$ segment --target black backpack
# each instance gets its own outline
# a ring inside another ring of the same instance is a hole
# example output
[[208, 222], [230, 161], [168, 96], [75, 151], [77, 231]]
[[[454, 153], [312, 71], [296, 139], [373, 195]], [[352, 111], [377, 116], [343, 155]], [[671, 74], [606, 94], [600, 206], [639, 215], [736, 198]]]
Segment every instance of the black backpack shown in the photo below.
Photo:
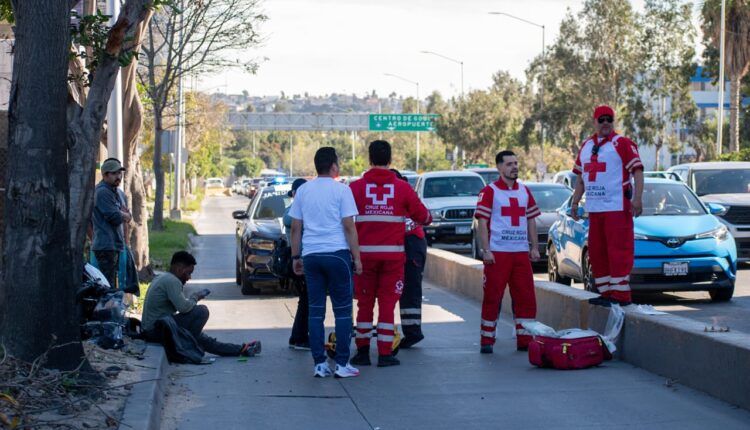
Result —
[[270, 270], [275, 276], [281, 279], [290, 278], [293, 274], [291, 252], [291, 248], [284, 237], [274, 240], [274, 247], [271, 256]]

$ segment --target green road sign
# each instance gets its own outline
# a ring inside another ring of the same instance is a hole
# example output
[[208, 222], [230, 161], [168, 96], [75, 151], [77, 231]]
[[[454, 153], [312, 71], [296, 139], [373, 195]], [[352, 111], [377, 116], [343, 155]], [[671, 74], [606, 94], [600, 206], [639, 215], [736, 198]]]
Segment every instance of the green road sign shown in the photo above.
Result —
[[369, 131], [376, 131], [413, 132], [431, 132], [435, 130], [434, 121], [440, 116], [436, 114], [369, 114]]

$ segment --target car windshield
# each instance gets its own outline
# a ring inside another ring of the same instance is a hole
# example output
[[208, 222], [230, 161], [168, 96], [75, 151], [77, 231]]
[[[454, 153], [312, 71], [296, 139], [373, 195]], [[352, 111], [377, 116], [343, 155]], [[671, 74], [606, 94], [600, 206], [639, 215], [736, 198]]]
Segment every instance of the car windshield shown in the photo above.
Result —
[[253, 218], [256, 219], [263, 219], [267, 220], [281, 218], [283, 215], [286, 208], [291, 205], [292, 199], [288, 196], [287, 191], [267, 191], [262, 194], [256, 208]]
[[212, 188], [216, 188], [224, 186], [223, 185], [223, 181], [220, 179], [207, 179], [206, 182], [206, 187]]
[[415, 187], [418, 176], [406, 176], [406, 178], [412, 188], [414, 188]]
[[497, 171], [484, 171], [480, 172], [477, 172], [482, 178], [487, 185], [496, 181], [499, 179], [499, 172]]
[[642, 215], [647, 216], [701, 215], [703, 215], [707, 213], [700, 201], [690, 191], [686, 186], [681, 183], [669, 184], [660, 183], [654, 184], [645, 183], [642, 201], [643, 205], [643, 211]]
[[484, 186], [482, 178], [474, 176], [446, 176], [426, 179], [424, 187], [424, 198], [452, 197], [465, 196], [477, 196]]
[[559, 208], [571, 195], [573, 192], [565, 187], [537, 186], [536, 187], [528, 186], [539, 208], [543, 212], [553, 212]]
[[699, 170], [693, 172], [693, 181], [695, 185], [695, 192], [700, 196], [711, 194], [719, 194], [750, 193], [750, 169], [718, 169], [716, 170]]

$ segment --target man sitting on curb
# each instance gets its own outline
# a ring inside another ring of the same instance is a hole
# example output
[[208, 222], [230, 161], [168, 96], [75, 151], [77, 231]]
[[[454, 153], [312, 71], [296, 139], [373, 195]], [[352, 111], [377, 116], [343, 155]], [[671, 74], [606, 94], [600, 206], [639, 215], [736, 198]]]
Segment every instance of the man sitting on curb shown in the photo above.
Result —
[[150, 285], [146, 295], [143, 309], [142, 324], [145, 340], [155, 342], [161, 342], [160, 335], [155, 329], [157, 321], [166, 317], [173, 318], [178, 326], [188, 330], [206, 352], [221, 356], [253, 356], [261, 352], [261, 341], [248, 342], [241, 345], [221, 342], [203, 333], [203, 329], [209, 318], [209, 309], [204, 305], [196, 305], [211, 292], [206, 289], [194, 293], [189, 297], [185, 297], [183, 291], [184, 284], [190, 279], [196, 264], [195, 258], [189, 253], [185, 251], [178, 251], [172, 257], [169, 271], [157, 277]]

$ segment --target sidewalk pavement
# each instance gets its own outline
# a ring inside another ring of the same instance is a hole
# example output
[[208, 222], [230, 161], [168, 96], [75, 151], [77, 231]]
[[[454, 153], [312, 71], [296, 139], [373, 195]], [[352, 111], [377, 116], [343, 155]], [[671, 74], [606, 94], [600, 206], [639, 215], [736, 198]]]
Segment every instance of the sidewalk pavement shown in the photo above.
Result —
[[284, 298], [241, 298], [207, 302], [212, 310], [211, 334], [236, 341], [254, 338], [263, 339], [263, 354], [243, 362], [229, 358], [218, 358], [212, 366], [175, 366], [170, 374], [177, 384], [171, 387], [162, 425], [164, 429], [249, 428], [278, 429], [464, 429], [536, 429], [543, 428], [567, 429], [632, 427], [642, 429], [664, 429], [747, 428], [750, 413], [621, 362], [611, 361], [598, 368], [578, 371], [563, 371], [533, 368], [524, 353], [515, 351], [510, 324], [503, 320], [498, 326], [498, 342], [493, 355], [479, 355], [479, 305], [428, 285], [425, 290], [425, 340], [415, 348], [399, 352], [402, 366], [389, 368], [361, 367], [361, 376], [347, 380], [312, 378], [312, 360], [308, 352], [289, 350], [287, 346], [295, 300]]
[[[198, 266], [188, 289], [210, 288], [213, 292], [205, 302], [212, 312], [207, 331], [220, 339], [237, 342], [253, 339], [263, 340], [263, 353], [246, 361], [218, 357], [212, 366], [171, 365], [162, 423], [162, 429], [376, 429], [579, 429], [584, 428], [691, 429], [747, 429], [750, 413], [620, 361], [610, 361], [597, 368], [575, 371], [532, 368], [525, 353], [515, 351], [515, 341], [511, 339], [512, 324], [502, 319], [498, 325], [498, 341], [493, 355], [479, 355], [480, 304], [425, 283], [424, 326], [425, 340], [412, 349], [400, 351], [401, 366], [385, 368], [361, 367], [361, 376], [347, 379], [313, 378], [313, 362], [309, 352], [289, 350], [287, 346], [297, 299], [267, 294], [257, 297], [243, 297], [234, 283], [235, 245], [233, 222], [227, 214], [239, 204], [247, 205], [247, 199], [211, 199], [203, 205], [212, 209], [196, 222], [200, 235], [193, 240]], [[328, 333], [334, 325], [329, 304], [326, 324]]]

